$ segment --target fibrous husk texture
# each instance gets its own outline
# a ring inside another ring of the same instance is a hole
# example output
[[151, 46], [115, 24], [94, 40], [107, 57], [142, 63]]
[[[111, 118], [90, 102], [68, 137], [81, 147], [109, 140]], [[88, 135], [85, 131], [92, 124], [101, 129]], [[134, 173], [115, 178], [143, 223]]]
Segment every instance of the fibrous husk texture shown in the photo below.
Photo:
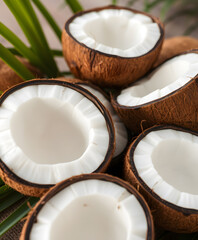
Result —
[[105, 9], [112, 8], [121, 9], [121, 7], [115, 7], [111, 6], [109, 7], [99, 8], [88, 11], [78, 13], [68, 20], [63, 31], [62, 36], [63, 53], [68, 65], [69, 65], [71, 71], [75, 77], [89, 81], [103, 87], [109, 87], [114, 88], [126, 86], [138, 79], [147, 73], [151, 68], [158, 56], [163, 42], [164, 34], [163, 26], [161, 22], [156, 18], [149, 15], [145, 13], [125, 8], [131, 11], [144, 14], [150, 17], [160, 26], [161, 36], [157, 43], [151, 51], [144, 55], [139, 57], [127, 58], [105, 54], [103, 53], [87, 47], [85, 45], [78, 42], [72, 37], [69, 31], [69, 25], [75, 17], [79, 16], [85, 13], [92, 11], [99, 11]]
[[162, 48], [158, 58], [154, 64], [154, 67], [156, 67], [161, 64], [168, 59], [173, 57], [185, 51], [188, 51], [194, 49], [198, 49], [198, 39], [186, 36], [178, 36], [176, 37], [165, 39], [162, 45]]
[[[148, 133], [154, 129], [164, 128], [162, 127], [158, 126], [146, 130], [135, 139], [130, 146], [127, 153], [125, 157], [124, 170], [124, 176], [126, 180], [130, 183], [143, 195], [151, 210], [156, 225], [161, 227], [166, 230], [181, 233], [189, 233], [198, 231], [198, 210], [188, 209], [177, 206], [166, 201], [153, 192], [140, 177], [134, 164], [133, 153], [138, 142]], [[172, 127], [173, 129], [177, 129], [182, 130], [179, 128]]]
[[6, 166], [1, 163], [0, 164], [0, 175], [5, 184], [6, 184], [14, 189], [19, 192], [25, 195], [29, 196], [40, 197], [44, 195], [49, 189], [49, 188], [53, 186], [48, 185], [44, 186], [44, 185], [33, 184], [22, 179], [18, 177], [9, 170]]
[[[125, 124], [130, 130], [136, 134], [138, 134], [144, 130], [155, 125], [160, 124], [175, 125], [193, 130], [198, 131], [198, 75], [193, 78], [185, 85], [179, 89], [171, 93], [166, 96], [148, 103], [142, 105], [131, 107], [123, 106], [119, 104], [116, 100], [116, 95], [111, 98], [113, 107], [116, 111]], [[198, 51], [190, 51], [193, 52], [198, 53]]]
[[[16, 74], [14, 70], [9, 67], [9, 66], [0, 59], [0, 90], [3, 91], [4, 91], [11, 87], [24, 81], [21, 77]], [[42, 75], [40, 71], [29, 63], [27, 60], [21, 57], [17, 57], [19, 61], [25, 65], [33, 74], [36, 77], [34, 78], [43, 76]]]

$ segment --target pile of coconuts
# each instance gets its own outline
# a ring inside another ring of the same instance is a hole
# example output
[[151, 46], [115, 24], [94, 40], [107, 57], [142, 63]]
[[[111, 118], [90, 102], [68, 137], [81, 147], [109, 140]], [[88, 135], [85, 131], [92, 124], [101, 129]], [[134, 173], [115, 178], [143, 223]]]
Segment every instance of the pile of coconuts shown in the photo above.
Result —
[[[0, 88], [5, 91], [0, 98], [0, 176], [6, 184], [26, 195], [42, 197], [29, 215], [21, 235], [22, 240], [32, 239], [111, 240], [154, 239], [154, 224], [166, 230], [181, 233], [198, 232], [198, 191], [197, 187], [198, 153], [198, 40], [188, 37], [176, 37], [164, 40], [164, 28], [160, 20], [146, 13], [123, 7], [109, 6], [76, 13], [66, 22], [62, 35], [63, 54], [70, 69], [75, 78], [44, 79], [40, 78], [24, 82], [4, 64], [0, 62]], [[26, 63], [28, 68], [38, 77], [42, 76], [38, 70]]]

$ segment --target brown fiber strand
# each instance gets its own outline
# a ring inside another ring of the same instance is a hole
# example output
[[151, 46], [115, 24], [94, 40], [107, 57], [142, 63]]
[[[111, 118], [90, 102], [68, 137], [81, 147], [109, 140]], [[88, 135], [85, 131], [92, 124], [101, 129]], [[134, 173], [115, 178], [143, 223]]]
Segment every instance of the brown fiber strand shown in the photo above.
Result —
[[173, 57], [185, 51], [188, 51], [194, 49], [198, 49], [198, 39], [193, 38], [188, 36], [176, 36], [178, 37], [169, 38], [164, 40], [161, 51], [157, 60], [154, 64], [154, 67], [156, 67], [168, 59]]

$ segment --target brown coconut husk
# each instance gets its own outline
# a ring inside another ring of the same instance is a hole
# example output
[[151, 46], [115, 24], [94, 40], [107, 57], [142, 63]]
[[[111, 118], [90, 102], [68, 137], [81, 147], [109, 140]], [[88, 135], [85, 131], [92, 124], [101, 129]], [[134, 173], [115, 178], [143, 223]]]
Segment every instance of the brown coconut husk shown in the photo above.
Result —
[[[11, 87], [24, 81], [21, 77], [16, 74], [16, 72], [0, 59], [0, 90], [3, 91], [4, 91]], [[35, 77], [35, 78], [42, 77], [42, 75], [40, 71], [35, 67], [30, 64], [26, 59], [17, 56], [17, 59], [22, 63], [32, 72]]]
[[[87, 80], [97, 85], [104, 87], [109, 87], [114, 88], [126, 86], [138, 79], [144, 75], [149, 71], [156, 60], [160, 52], [164, 37], [164, 30], [163, 25], [158, 18], [152, 16], [146, 13], [131, 9], [117, 6], [109, 6], [107, 7], [97, 8], [86, 11], [79, 12], [69, 19], [66, 23], [62, 35], [63, 54], [71, 71], [75, 77], [80, 79]], [[69, 24], [77, 17], [89, 12], [99, 11], [105, 9], [126, 9], [133, 12], [143, 14], [150, 17], [153, 21], [157, 23], [160, 29], [161, 37], [151, 51], [148, 52], [148, 53], [138, 57], [126, 58], [113, 55], [106, 54], [93, 49], [89, 48], [85, 45], [78, 42], [73, 37], [69, 31]]]
[[147, 204], [141, 195], [136, 190], [136, 189], [126, 182], [120, 179], [106, 174], [102, 174], [98, 173], [99, 174], [88, 174], [80, 175], [73, 177], [58, 184], [54, 187], [45, 195], [41, 198], [41, 199], [32, 210], [29, 214], [26, 222], [23, 228], [20, 240], [28, 240], [30, 235], [30, 233], [34, 223], [36, 222], [37, 216], [42, 209], [45, 204], [46, 203], [54, 196], [60, 192], [60, 191], [77, 182], [85, 180], [93, 179], [106, 181], [114, 183], [128, 190], [128, 192], [133, 194], [139, 202], [141, 205], [145, 213], [146, 219], [147, 219], [148, 229], [147, 233], [146, 240], [154, 240], [154, 226], [152, 216], [149, 208]]
[[168, 59], [173, 57], [177, 55], [183, 53], [181, 52], [188, 51], [194, 49], [198, 49], [198, 39], [187, 36], [176, 36], [178, 37], [174, 37], [166, 39], [165, 39], [162, 45], [162, 48], [158, 58], [153, 67], [157, 67]]
[[39, 197], [43, 196], [50, 188], [54, 186], [55, 185], [45, 185], [35, 184], [27, 181], [21, 178], [20, 178], [11, 171], [13, 170], [9, 169], [0, 159], [0, 176], [1, 178], [4, 182], [6, 184], [17, 191], [23, 194], [28, 196]]
[[[24, 82], [13, 87], [7, 90], [0, 98], [0, 106], [8, 96], [14, 92], [24, 87], [29, 86], [42, 84], [51, 85], [58, 85], [67, 87], [72, 89], [80, 93], [86, 97], [95, 104], [100, 111], [104, 118], [106, 122], [109, 133], [109, 147], [103, 161], [99, 167], [93, 173], [98, 173], [105, 172], [109, 165], [113, 155], [115, 148], [115, 132], [113, 123], [111, 118], [108, 112], [104, 106], [100, 102], [100, 101], [86, 90], [81, 87], [68, 82], [52, 79], [37, 79], [25, 82]], [[0, 176], [4, 182], [12, 188], [25, 195], [32, 196], [40, 197], [52, 187], [55, 185], [40, 184], [29, 182], [17, 176], [11, 169], [7, 167], [5, 163], [0, 159]]]
[[[117, 95], [113, 95], [111, 98], [111, 101], [114, 108], [127, 127], [128, 128], [137, 135], [144, 130], [157, 124], [175, 125], [193, 130], [198, 131], [198, 125], [197, 121], [198, 111], [198, 75], [193, 78], [185, 85], [179, 89], [159, 99], [137, 106], [130, 107], [121, 105], [116, 101]], [[193, 52], [198, 54], [198, 50], [194, 50], [185, 53]]]
[[153, 131], [170, 128], [176, 130], [190, 133], [198, 136], [198, 132], [193, 132], [189, 130], [172, 126], [155, 126], [149, 129], [148, 129], [139, 135], [131, 144], [126, 155], [125, 160], [125, 164], [124, 171], [125, 179], [130, 183], [143, 195], [149, 206], [151, 210], [154, 220], [155, 224], [167, 230], [180, 233], [189, 233], [198, 231], [198, 210], [192, 209], [183, 208], [166, 201], [166, 200], [162, 199], [151, 189], [147, 185], [141, 178], [138, 173], [134, 163], [133, 155], [136, 147], [139, 142], [149, 133]]

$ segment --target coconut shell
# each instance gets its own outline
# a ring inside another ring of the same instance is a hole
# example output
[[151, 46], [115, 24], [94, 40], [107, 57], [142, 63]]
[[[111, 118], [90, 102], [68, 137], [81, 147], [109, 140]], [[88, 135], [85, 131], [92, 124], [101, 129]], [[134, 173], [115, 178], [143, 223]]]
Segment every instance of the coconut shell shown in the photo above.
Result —
[[134, 162], [134, 158], [133, 154], [137, 145], [146, 135], [152, 131], [155, 131], [165, 129], [171, 129], [185, 132], [193, 134], [198, 136], [198, 132], [193, 132], [189, 130], [172, 126], [155, 126], [146, 130], [137, 137], [131, 144], [125, 157], [124, 172], [125, 179], [130, 183], [143, 195], [149, 206], [151, 210], [155, 223], [161, 227], [167, 230], [180, 233], [189, 233], [198, 231], [198, 210], [192, 209], [183, 208], [169, 202], [161, 198], [151, 189], [148, 186], [141, 178], [135, 166]]
[[35, 184], [27, 181], [21, 178], [20, 178], [11, 171], [13, 170], [9, 169], [0, 159], [0, 176], [1, 178], [4, 182], [6, 184], [17, 191], [25, 195], [36, 197], [40, 197], [44, 195], [53, 185], [45, 185]]
[[[21, 77], [17, 75], [15, 71], [12, 69], [5, 63], [0, 59], [0, 90], [3, 91], [4, 91], [11, 87], [24, 81]], [[22, 63], [33, 73], [35, 77], [41, 77], [42, 75], [40, 71], [35, 67], [30, 64], [27, 60], [21, 57], [17, 57], [20, 62]]]
[[176, 37], [165, 39], [162, 45], [162, 48], [158, 58], [153, 67], [157, 67], [168, 59], [173, 57], [177, 55], [183, 53], [181, 52], [188, 51], [194, 49], [198, 49], [198, 39], [187, 36], [178, 36]]
[[[72, 17], [66, 22], [65, 27], [62, 34], [62, 39], [63, 53], [66, 61], [71, 71], [75, 77], [80, 79], [87, 80], [97, 85], [104, 87], [108, 87], [113, 88], [126, 86], [138, 79], [144, 75], [149, 71], [156, 60], [160, 52], [164, 37], [163, 25], [158, 18], [152, 16], [146, 13], [131, 9], [117, 6], [109, 6], [107, 7], [97, 8], [86, 11], [79, 12]], [[73, 37], [69, 31], [69, 25], [75, 18], [87, 13], [91, 12], [104, 10], [105, 9], [125, 9], [136, 13], [140, 13], [150, 17], [153, 21], [157, 23], [160, 29], [161, 37], [151, 51], [143, 55], [138, 57], [126, 58], [108, 54], [92, 49], [83, 44], [79, 42]]]
[[30, 233], [34, 223], [36, 222], [37, 216], [42, 209], [46, 202], [47, 202], [54, 196], [62, 190], [75, 183], [81, 181], [90, 179], [94, 179], [106, 181], [114, 183], [121, 186], [128, 190], [128, 192], [132, 193], [134, 195], [141, 205], [145, 213], [147, 221], [148, 226], [148, 230], [146, 238], [146, 240], [154, 240], [154, 226], [152, 216], [149, 208], [147, 204], [143, 198], [138, 192], [135, 188], [126, 182], [118, 178], [105, 174], [101, 174], [97, 173], [99, 174], [89, 174], [79, 175], [66, 180], [61, 182], [51, 189], [48, 193], [44, 195], [41, 199], [31, 211], [28, 216], [27, 220], [23, 228], [21, 235], [20, 240], [28, 240], [30, 235]]
[[[140, 105], [132, 107], [121, 105], [116, 101], [117, 95], [111, 95], [111, 101], [114, 108], [127, 127], [128, 128], [137, 135], [144, 130], [157, 124], [175, 125], [193, 130], [198, 131], [198, 119], [197, 121], [198, 113], [198, 74], [196, 77], [192, 78], [189, 82], [182, 87], [171, 93], [163, 97], [147, 103]], [[194, 50], [186, 53], [192, 52], [198, 54], [198, 50]]]
[[[101, 164], [94, 172], [98, 173], [106, 171], [111, 160], [114, 152], [115, 146], [115, 137], [114, 126], [111, 118], [108, 112], [98, 99], [91, 94], [85, 89], [81, 87], [68, 82], [52, 79], [40, 79], [34, 80], [24, 82], [13, 87], [9, 89], [5, 92], [3, 94], [0, 98], [0, 106], [8, 96], [14, 92], [26, 86], [39, 85], [39, 84], [54, 85], [54, 84], [67, 87], [73, 89], [86, 97], [94, 103], [104, 117], [106, 122], [109, 133], [109, 147], [103, 162]], [[52, 184], [46, 185], [48, 184], [38, 184], [27, 181], [17, 176], [11, 169], [7, 167], [5, 163], [0, 159], [0, 176], [4, 182], [12, 188], [25, 195], [32, 196], [40, 197], [46, 192], [54, 185]]]

